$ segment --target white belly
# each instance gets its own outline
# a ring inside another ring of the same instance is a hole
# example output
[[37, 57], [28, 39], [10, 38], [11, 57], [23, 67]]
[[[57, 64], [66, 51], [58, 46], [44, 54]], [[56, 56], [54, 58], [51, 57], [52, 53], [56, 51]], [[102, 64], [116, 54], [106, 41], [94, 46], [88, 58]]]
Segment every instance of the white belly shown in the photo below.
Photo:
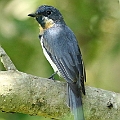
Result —
[[[46, 58], [52, 67], [55, 73], [56, 71], [58, 75], [60, 76], [60, 72], [58, 70], [56, 66], [53, 62], [50, 57], [47, 53], [44, 47], [43, 48], [43, 44], [42, 40], [43, 42], [43, 37], [41, 37], [41, 42], [40, 40], [41, 44], [42, 47], [43, 51], [43, 52]], [[59, 72], [57, 72], [57, 71], [58, 71]]]

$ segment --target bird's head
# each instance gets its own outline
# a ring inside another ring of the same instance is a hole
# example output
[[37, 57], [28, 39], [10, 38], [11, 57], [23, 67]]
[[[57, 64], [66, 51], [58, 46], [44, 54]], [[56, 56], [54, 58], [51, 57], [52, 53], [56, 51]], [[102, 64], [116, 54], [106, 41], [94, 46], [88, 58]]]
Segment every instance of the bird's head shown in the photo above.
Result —
[[52, 27], [55, 23], [59, 23], [62, 22], [60, 23], [64, 22], [63, 18], [60, 12], [55, 8], [51, 6], [45, 5], [40, 6], [38, 9], [37, 9], [35, 13], [29, 14], [28, 15], [28, 16], [33, 17], [37, 20], [37, 22], [41, 25], [43, 29], [46, 29]]

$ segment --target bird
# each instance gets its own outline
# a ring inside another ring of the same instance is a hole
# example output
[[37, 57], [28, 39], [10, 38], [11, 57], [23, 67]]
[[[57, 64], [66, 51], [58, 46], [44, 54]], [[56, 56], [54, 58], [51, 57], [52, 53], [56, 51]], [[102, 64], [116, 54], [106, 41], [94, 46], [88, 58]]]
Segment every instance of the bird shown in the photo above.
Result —
[[52, 67], [55, 73], [57, 73], [60, 77], [64, 78], [67, 84], [68, 101], [67, 105], [71, 108], [70, 109], [74, 116], [74, 120], [85, 120], [82, 102], [82, 92], [85, 96], [85, 87], [84, 83], [86, 82], [86, 75], [84, 63], [82, 57], [81, 51], [76, 38], [73, 32], [66, 24], [62, 15], [58, 9], [52, 6], [46, 5], [41, 5], [36, 11], [36, 12], [28, 14], [28, 16], [35, 18], [36, 21], [38, 22], [40, 31], [39, 36], [40, 41], [43, 51], [44, 54], [46, 58]]

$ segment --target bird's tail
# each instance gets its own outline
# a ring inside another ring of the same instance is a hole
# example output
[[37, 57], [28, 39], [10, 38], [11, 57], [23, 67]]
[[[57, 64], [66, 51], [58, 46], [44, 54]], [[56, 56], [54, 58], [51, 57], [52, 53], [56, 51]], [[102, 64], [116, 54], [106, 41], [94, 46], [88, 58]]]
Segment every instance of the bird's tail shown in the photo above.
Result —
[[72, 87], [70, 87], [72, 86], [68, 84], [67, 87], [68, 85], [68, 104], [74, 116], [74, 120], [85, 120], [84, 117], [83, 109], [82, 102], [81, 94], [77, 95], [75, 94]]

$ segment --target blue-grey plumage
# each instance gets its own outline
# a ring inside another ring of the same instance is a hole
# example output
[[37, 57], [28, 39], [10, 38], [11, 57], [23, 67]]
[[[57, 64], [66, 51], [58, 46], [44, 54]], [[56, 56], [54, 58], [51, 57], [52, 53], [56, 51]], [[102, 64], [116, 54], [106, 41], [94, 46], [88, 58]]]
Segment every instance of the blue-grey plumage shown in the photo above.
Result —
[[29, 16], [37, 18], [36, 19], [41, 26], [40, 29], [40, 35], [41, 43], [45, 56], [53, 68], [55, 72], [58, 71], [58, 74], [66, 80], [68, 88], [68, 104], [70, 108], [74, 115], [74, 119], [77, 120], [85, 120], [84, 117], [83, 109], [82, 104], [81, 91], [80, 93], [81, 89], [84, 95], [85, 93], [84, 81], [86, 81], [86, 77], [85, 70], [83, 62], [82, 57], [76, 38], [74, 34], [71, 30], [65, 23], [61, 14], [57, 9], [51, 6], [47, 6], [45, 5], [40, 7], [39, 7], [35, 14], [29, 14]]

